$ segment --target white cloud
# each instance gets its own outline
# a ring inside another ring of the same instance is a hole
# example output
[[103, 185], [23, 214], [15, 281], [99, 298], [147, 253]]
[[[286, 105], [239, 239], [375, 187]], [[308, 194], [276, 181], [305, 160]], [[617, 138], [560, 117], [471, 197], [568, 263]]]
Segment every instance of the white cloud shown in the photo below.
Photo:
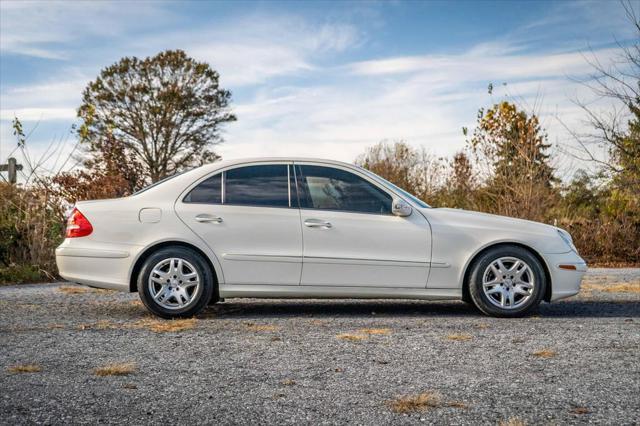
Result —
[[136, 42], [136, 46], [143, 46], [157, 50], [168, 47], [182, 49], [195, 58], [209, 63], [220, 72], [222, 84], [233, 87], [262, 84], [274, 77], [289, 76], [298, 76], [315, 69], [319, 59], [360, 45], [365, 37], [353, 25], [331, 22], [317, 24], [308, 22], [296, 16], [286, 15], [250, 15], [237, 20], [217, 25], [212, 28], [207, 27], [148, 37]]
[[[571, 101], [577, 95], [589, 96], [588, 89], [569, 79], [567, 75], [583, 75], [591, 69], [579, 52], [559, 54], [478, 55], [486, 46], [455, 55], [419, 56], [360, 62], [335, 69], [324, 69], [318, 72], [335, 74], [337, 83], [312, 88], [290, 87], [259, 91], [253, 101], [235, 106], [239, 121], [228, 127], [227, 142], [218, 149], [226, 158], [265, 155], [293, 155], [334, 158], [352, 162], [366, 147], [384, 139], [403, 139], [416, 146], [422, 145], [439, 156], [449, 156], [466, 145], [461, 127], [474, 127], [477, 108], [489, 106], [505, 97], [540, 115], [552, 143], [571, 144], [570, 137], [557, 117], [573, 129], [584, 129], [583, 114]], [[603, 61], [610, 59], [615, 52], [607, 49], [596, 52]], [[487, 84], [492, 81], [496, 86], [493, 97], [487, 94]], [[577, 167], [576, 163], [563, 160], [564, 167]], [[497, 83], [508, 81], [506, 88]], [[351, 72], [344, 75], [344, 68]]]
[[139, 30], [164, 23], [171, 18], [159, 2], [129, 2], [125, 4], [121, 2], [92, 1], [74, 2], [49, 0], [51, 1], [0, 1], [0, 49], [4, 55], [8, 53], [54, 59], [68, 59], [73, 53], [72, 42], [85, 40], [92, 37], [118, 38], [132, 28]]
[[[541, 79], [561, 75], [584, 73], [586, 63], [583, 51], [554, 54], [531, 54], [509, 55], [511, 49], [505, 48], [506, 54], [500, 54], [492, 49], [493, 54], [488, 54], [487, 47], [483, 45], [458, 55], [427, 55], [403, 57], [364, 61], [352, 64], [347, 67], [353, 74], [366, 76], [379, 75], [392, 75], [423, 72], [435, 77], [453, 82], [459, 79], [463, 81], [474, 80], [519, 79], [530, 78]], [[600, 57], [610, 58], [616, 53], [615, 49], [597, 51]]]

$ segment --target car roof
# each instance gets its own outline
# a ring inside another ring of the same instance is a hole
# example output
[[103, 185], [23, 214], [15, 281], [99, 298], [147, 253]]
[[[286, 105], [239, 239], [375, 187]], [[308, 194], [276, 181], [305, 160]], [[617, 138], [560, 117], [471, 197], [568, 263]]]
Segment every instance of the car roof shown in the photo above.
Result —
[[233, 166], [253, 163], [268, 162], [304, 162], [319, 163], [347, 167], [353, 169], [358, 167], [349, 163], [332, 160], [316, 158], [292, 157], [255, 157], [251, 158], [242, 158], [219, 161], [212, 163], [206, 164], [173, 177], [165, 182], [160, 182], [157, 184], [145, 189], [134, 195], [141, 195], [146, 197], [150, 197], [165, 193], [176, 194], [181, 192], [192, 183], [218, 170]]
[[207, 168], [207, 170], [214, 170], [231, 166], [258, 162], [316, 162], [351, 167], [357, 167], [352, 164], [344, 162], [322, 158], [302, 157], [250, 157], [248, 158], [239, 158], [235, 159], [218, 161], [204, 165], [203, 168]]

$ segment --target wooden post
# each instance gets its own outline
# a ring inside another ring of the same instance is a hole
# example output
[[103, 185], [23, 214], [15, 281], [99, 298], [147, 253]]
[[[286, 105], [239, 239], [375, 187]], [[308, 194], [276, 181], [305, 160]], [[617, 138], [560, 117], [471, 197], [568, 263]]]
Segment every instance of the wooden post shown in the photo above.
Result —
[[21, 171], [23, 169], [23, 165], [17, 164], [17, 160], [12, 157], [8, 159], [7, 164], [0, 165], [0, 172], [8, 172], [8, 182], [11, 184], [15, 184], [17, 181], [17, 171]]

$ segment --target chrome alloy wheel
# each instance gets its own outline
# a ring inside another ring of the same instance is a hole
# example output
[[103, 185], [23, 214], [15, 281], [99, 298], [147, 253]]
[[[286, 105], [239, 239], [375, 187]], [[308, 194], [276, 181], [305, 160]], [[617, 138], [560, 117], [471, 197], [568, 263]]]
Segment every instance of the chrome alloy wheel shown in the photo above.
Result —
[[483, 274], [482, 287], [485, 295], [492, 304], [503, 309], [515, 309], [521, 307], [532, 297], [535, 286], [535, 280], [533, 272], [531, 268], [527, 263], [520, 259], [515, 257], [502, 257], [493, 261], [485, 270]]
[[150, 295], [156, 303], [164, 308], [172, 310], [182, 309], [193, 303], [200, 288], [201, 284], [201, 279], [195, 267], [185, 259], [177, 258], [169, 258], [161, 261], [154, 266], [149, 276], [148, 285]]

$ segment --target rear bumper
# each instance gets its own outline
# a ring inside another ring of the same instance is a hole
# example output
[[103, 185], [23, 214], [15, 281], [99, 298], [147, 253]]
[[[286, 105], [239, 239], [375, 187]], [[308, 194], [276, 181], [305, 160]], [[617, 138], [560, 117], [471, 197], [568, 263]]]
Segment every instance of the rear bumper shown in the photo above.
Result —
[[72, 246], [66, 241], [56, 249], [56, 262], [60, 275], [66, 280], [95, 287], [129, 292], [129, 271], [137, 250], [133, 246], [131, 250], [124, 250], [120, 248], [98, 249]]
[[[550, 301], [555, 301], [570, 297], [579, 293], [582, 279], [588, 269], [585, 261], [575, 252], [569, 252], [560, 254], [547, 254], [544, 256], [551, 276], [552, 290]], [[576, 269], [564, 269], [569, 265]], [[564, 268], [559, 267], [563, 264]]]

